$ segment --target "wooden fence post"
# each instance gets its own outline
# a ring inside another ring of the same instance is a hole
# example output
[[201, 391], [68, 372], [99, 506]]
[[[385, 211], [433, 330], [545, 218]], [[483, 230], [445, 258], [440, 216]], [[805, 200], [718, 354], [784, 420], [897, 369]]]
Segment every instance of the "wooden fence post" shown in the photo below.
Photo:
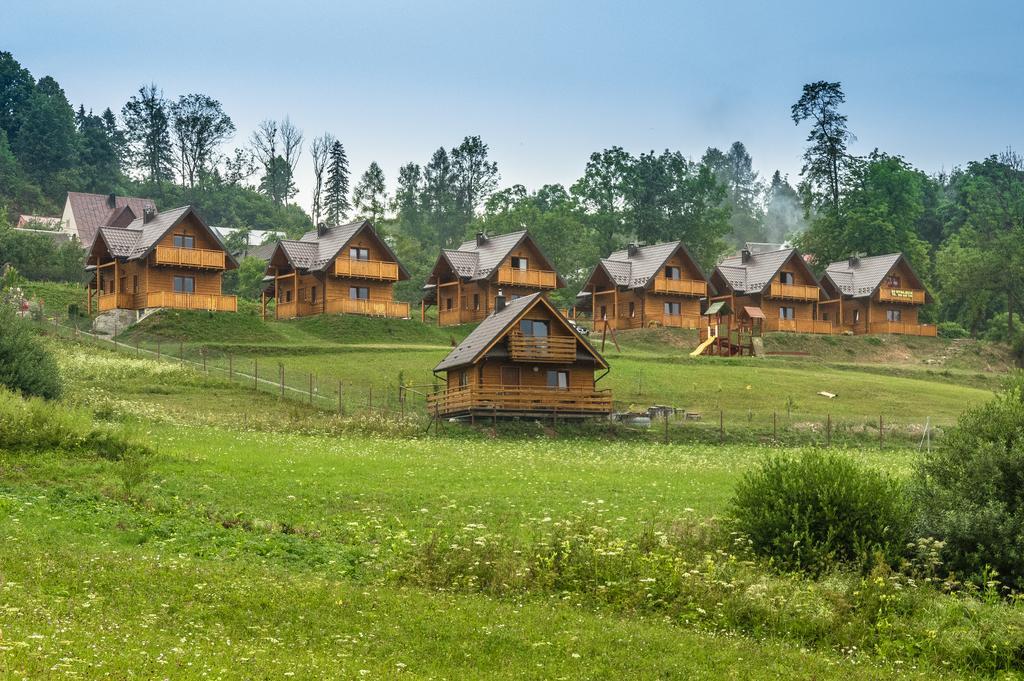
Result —
[[138, 336], [136, 336], [135, 341], [136, 356], [139, 357], [140, 355], [139, 341]]
[[157, 356], [157, 360], [160, 361], [161, 359], [161, 343], [159, 339], [157, 341], [157, 348], [156, 352]]
[[372, 383], [369, 387], [368, 392], [368, 401], [367, 406], [369, 410], [372, 410], [372, 400], [373, 392]]
[[773, 441], [777, 442], [777, 410], [773, 410]]
[[338, 382], [338, 415], [341, 416], [343, 415], [343, 385], [341, 379]]
[[284, 385], [284, 374], [285, 372], [283, 363], [279, 365], [279, 372], [280, 394], [280, 398], [284, 399], [285, 390]]
[[720, 410], [719, 436], [720, 443], [724, 443], [724, 410]]
[[180, 363], [183, 363], [183, 342], [179, 341], [179, 359]]
[[309, 375], [309, 404], [312, 404], [313, 400], [313, 375], [312, 371]]
[[883, 428], [883, 417], [880, 413], [879, 418], [879, 449], [882, 449], [884, 447]]
[[669, 413], [666, 409], [664, 412], [664, 443], [667, 444], [669, 443]]
[[233, 380], [233, 356], [229, 354], [228, 356], [229, 364], [229, 382]]
[[258, 391], [258, 359], [254, 358], [254, 369], [253, 374], [254, 386], [254, 390]]
[[829, 413], [827, 414], [826, 433], [826, 447], [830, 447], [831, 441], [831, 435], [832, 427], [831, 414]]

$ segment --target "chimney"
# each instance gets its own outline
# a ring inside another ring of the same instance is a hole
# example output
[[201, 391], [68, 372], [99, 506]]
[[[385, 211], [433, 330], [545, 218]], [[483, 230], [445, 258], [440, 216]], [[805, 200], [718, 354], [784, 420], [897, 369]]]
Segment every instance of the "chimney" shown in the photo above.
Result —
[[627, 255], [630, 257], [634, 256], [638, 252], [639, 248], [638, 244], [630, 242], [627, 246]]
[[488, 238], [485, 232], [481, 231], [476, 233], [476, 245], [479, 247], [483, 245], [487, 242]]
[[110, 193], [107, 198], [108, 207], [112, 209], [116, 207], [116, 196], [114, 193]]
[[749, 263], [751, 259], [752, 255], [750, 250], [745, 248], [741, 252], [741, 259], [742, 263]]
[[143, 224], [148, 223], [155, 219], [156, 215], [156, 210], [151, 207], [146, 207], [143, 211]]
[[317, 237], [323, 237], [327, 233], [328, 229], [322, 221], [317, 224]]
[[854, 268], [859, 265], [860, 257], [858, 254], [852, 254], [848, 260], [848, 264], [850, 268]]
[[495, 299], [495, 312], [500, 312], [504, 310], [506, 306], [506, 299], [501, 289], [499, 289]]

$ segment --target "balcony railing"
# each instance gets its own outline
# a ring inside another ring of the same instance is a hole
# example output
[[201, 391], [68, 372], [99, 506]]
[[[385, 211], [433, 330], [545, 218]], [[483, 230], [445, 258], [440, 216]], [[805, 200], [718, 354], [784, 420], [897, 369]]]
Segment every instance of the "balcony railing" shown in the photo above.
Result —
[[156, 264], [213, 269], [225, 269], [226, 257], [224, 251], [201, 249], [196, 249], [162, 246], [157, 246], [155, 254]]
[[823, 320], [797, 319], [765, 319], [763, 325], [763, 331], [770, 332], [787, 332], [821, 334], [833, 334], [833, 326], [831, 321]]
[[553, 271], [522, 269], [505, 266], [498, 269], [498, 284], [523, 286], [531, 288], [552, 289], [557, 287], [557, 274]]
[[326, 300], [325, 311], [331, 313], [355, 314], [380, 317], [397, 318], [408, 318], [410, 308], [408, 303], [384, 299], [359, 299], [344, 298], [335, 300]]
[[607, 415], [612, 411], [611, 391], [593, 391], [500, 385], [490, 386], [469, 385], [445, 390], [427, 396], [427, 407], [431, 415], [446, 416], [475, 413], [500, 415], [591, 416]]
[[455, 325], [480, 321], [489, 315], [485, 310], [481, 309], [473, 310], [452, 308], [454, 309], [442, 309], [438, 311], [439, 321], [439, 325], [444, 326]]
[[662, 313], [661, 315], [651, 315], [650, 320], [668, 328], [695, 329], [700, 328], [705, 325], [705, 320], [700, 314], [681, 314], [675, 315]]
[[925, 304], [925, 290], [914, 289], [879, 288], [878, 298], [880, 302], [889, 302], [915, 304]]
[[152, 308], [162, 307], [167, 308], [218, 311], [237, 312], [237, 296], [229, 295], [203, 294], [166, 292], [152, 292], [145, 295], [145, 308]]
[[706, 295], [707, 287], [706, 282], [698, 280], [678, 279], [678, 280], [661, 277], [657, 277], [654, 282], [653, 292], [664, 294], [678, 294], [685, 295], [702, 296]]
[[514, 332], [508, 336], [508, 345], [511, 358], [516, 361], [557, 362], [573, 362], [576, 358], [576, 338], [572, 336], [526, 336], [518, 332]]
[[135, 295], [128, 293], [101, 293], [98, 297], [97, 305], [100, 312], [103, 312], [115, 309], [136, 309]]
[[872, 322], [868, 327], [868, 333], [873, 334], [890, 334], [901, 335], [924, 336], [933, 337], [937, 336], [937, 327], [933, 325], [926, 325], [886, 321], [884, 322]]
[[818, 286], [771, 283], [769, 296], [773, 298], [781, 298], [799, 300], [816, 301], [819, 299], [820, 289]]
[[389, 281], [397, 281], [399, 277], [398, 263], [374, 260], [359, 260], [348, 258], [340, 257], [335, 260], [334, 275], [342, 277], [362, 278]]

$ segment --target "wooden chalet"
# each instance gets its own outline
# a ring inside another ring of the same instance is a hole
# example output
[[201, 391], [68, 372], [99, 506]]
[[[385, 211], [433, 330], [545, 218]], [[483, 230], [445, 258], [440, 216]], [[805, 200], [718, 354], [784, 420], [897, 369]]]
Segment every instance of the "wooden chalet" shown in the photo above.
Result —
[[499, 286], [511, 301], [535, 292], [544, 292], [564, 287], [565, 283], [527, 232], [523, 231], [495, 236], [478, 233], [474, 240], [463, 243], [456, 249], [443, 249], [424, 287], [424, 296], [421, 306], [421, 319], [425, 321], [426, 307], [438, 305], [438, 326], [445, 326], [481, 321], [493, 311]]
[[156, 212], [157, 208], [153, 200], [147, 198], [119, 196], [115, 194], [99, 194], [76, 192], [68, 192], [62, 215], [59, 221], [60, 229], [71, 237], [76, 237], [84, 249], [88, 249], [93, 242], [99, 229], [103, 227], [124, 227], [137, 218], [141, 218], [147, 210]]
[[222, 276], [225, 271], [236, 268], [237, 264], [217, 235], [199, 216], [190, 205], [159, 213], [154, 208], [145, 208], [141, 216], [129, 220], [132, 209], [126, 205], [119, 213], [121, 226], [98, 226], [88, 247], [87, 268], [93, 275], [88, 284], [88, 307], [91, 314], [94, 307], [101, 312], [114, 309], [143, 310], [154, 308], [192, 309], [235, 312], [237, 307], [236, 296], [222, 295]]
[[728, 300], [730, 309], [736, 314], [735, 326], [747, 328], [757, 325], [765, 332], [790, 332], [830, 334], [834, 331], [832, 321], [822, 316], [818, 303], [826, 298], [824, 291], [803, 257], [796, 249], [787, 248], [772, 251], [754, 252], [746, 248], [737, 255], [724, 259], [715, 269], [711, 277], [711, 284], [720, 294], [715, 300]]
[[538, 291], [505, 304], [504, 294], [496, 293], [494, 311], [434, 368], [434, 374], [444, 373], [445, 388], [428, 397], [428, 407], [433, 417], [518, 417], [573, 418], [607, 416], [613, 410], [610, 390], [596, 390], [595, 372], [609, 369], [607, 362], [573, 326]]
[[932, 301], [931, 296], [902, 253], [868, 257], [852, 257], [847, 260], [829, 264], [821, 279], [821, 285], [831, 299], [826, 313], [830, 316], [837, 330], [859, 334], [897, 334], [921, 336], [936, 336], [936, 326], [918, 323], [920, 307]]
[[278, 320], [312, 315], [337, 313], [366, 315], [393, 318], [409, 318], [409, 303], [394, 301], [393, 290], [395, 282], [409, 279], [410, 275], [368, 220], [343, 225], [318, 228], [305, 234], [298, 240], [280, 240], [269, 257], [262, 303], [265, 318], [268, 296], [276, 301], [274, 314]]
[[592, 309], [595, 329], [607, 328], [622, 329], [652, 327], [699, 328], [703, 322], [701, 316], [701, 299], [706, 298], [709, 290], [707, 277], [682, 243], [677, 241], [647, 246], [629, 245], [626, 249], [614, 252], [607, 258], [601, 260], [591, 273], [578, 297], [582, 307]]

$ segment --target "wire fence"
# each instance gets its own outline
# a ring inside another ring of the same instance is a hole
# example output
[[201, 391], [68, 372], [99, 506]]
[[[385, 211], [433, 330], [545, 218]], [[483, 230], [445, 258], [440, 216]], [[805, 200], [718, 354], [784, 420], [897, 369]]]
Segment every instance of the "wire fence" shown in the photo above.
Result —
[[[177, 341], [127, 341], [91, 333], [71, 319], [53, 317], [35, 320], [43, 332], [128, 356], [186, 365], [212, 380], [222, 381], [294, 403], [301, 403], [345, 417], [371, 413], [390, 417], [431, 416], [427, 406], [427, 396], [444, 388], [439, 381], [428, 383], [411, 381], [398, 372], [393, 380], [376, 383], [341, 379], [327, 371], [299, 371], [272, 356], [246, 356], [221, 349]], [[623, 428], [646, 432], [651, 440], [727, 443], [752, 442], [828, 446], [846, 444], [884, 448], [891, 446], [928, 448], [952, 422], [951, 417], [937, 423], [932, 417], [910, 417], [887, 414], [857, 415], [794, 408], [790, 403], [775, 409], [722, 409], [716, 405], [700, 411], [655, 407], [644, 413], [619, 413], [618, 424]], [[563, 430], [571, 425], [553, 415], [548, 418], [531, 419]], [[496, 418], [478, 417], [473, 425], [498, 425]], [[625, 409], [626, 400], [615, 405]]]

